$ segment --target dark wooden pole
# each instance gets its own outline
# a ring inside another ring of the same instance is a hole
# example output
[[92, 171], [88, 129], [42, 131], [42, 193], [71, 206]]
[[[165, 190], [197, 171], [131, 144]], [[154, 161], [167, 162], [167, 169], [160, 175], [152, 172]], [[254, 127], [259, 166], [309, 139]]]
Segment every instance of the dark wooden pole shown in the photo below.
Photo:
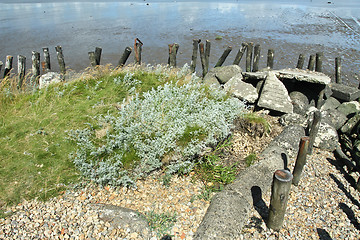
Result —
[[273, 69], [274, 61], [274, 50], [272, 49], [268, 49], [267, 62], [267, 66], [268, 68]]
[[44, 66], [43, 71], [46, 73], [50, 71], [51, 69], [50, 60], [50, 56], [49, 49], [47, 48], [43, 48], [44, 60]]
[[342, 83], [341, 74], [341, 57], [337, 57], [336, 59], [335, 57], [335, 79], [336, 83], [342, 84], [340, 83]]
[[12, 68], [13, 57], [10, 55], [9, 54], [6, 58], [5, 66], [4, 71], [4, 78], [9, 75], [10, 72]]
[[316, 136], [318, 132], [319, 127], [321, 118], [321, 112], [318, 110], [314, 112], [314, 115], [312, 124], [310, 132], [309, 141], [308, 154], [311, 155]]
[[306, 159], [309, 143], [309, 137], [302, 137], [300, 141], [298, 154], [293, 172], [293, 177], [292, 184], [293, 184], [297, 187], [300, 180], [303, 169], [306, 163]]
[[291, 184], [293, 177], [291, 173], [287, 170], [276, 170], [273, 177], [272, 188], [269, 211], [269, 215], [267, 221], [267, 226], [275, 231], [279, 231], [282, 227], [286, 210]]
[[141, 57], [142, 47], [143, 43], [137, 38], [136, 37], [134, 45], [135, 57], [135, 63], [140, 65], [141, 63]]
[[96, 64], [96, 59], [95, 52], [88, 52], [88, 54], [91, 66], [94, 67], [98, 64]]
[[251, 72], [251, 67], [253, 47], [253, 43], [251, 41], [250, 44], [249, 42], [247, 46], [246, 57], [246, 72]]
[[132, 51], [132, 48], [130, 47], [126, 47], [123, 54], [122, 55], [118, 63], [118, 66], [122, 67], [123, 66], [124, 66], [128, 58]]
[[3, 62], [1, 60], [0, 63], [0, 73], [3, 65]]
[[359, 191], [360, 193], [360, 178], [359, 176], [356, 186], [357, 191]]
[[206, 40], [205, 49], [205, 55], [206, 65], [205, 63], [206, 68], [206, 72], [208, 72], [209, 68], [209, 62], [210, 54], [211, 42], [208, 40]]
[[298, 60], [296, 68], [298, 69], [302, 69], [304, 64], [305, 58], [303, 54], [300, 54]]
[[175, 43], [174, 44], [170, 44], [168, 45], [169, 47], [169, 54], [168, 63], [170, 67], [176, 67], [176, 55], [178, 51], [179, 47], [179, 44]]
[[202, 43], [200, 43], [199, 46], [200, 58], [202, 66], [203, 71], [202, 75], [203, 77], [207, 74], [206, 65], [206, 61], [204, 48], [204, 44]]
[[198, 46], [201, 40], [197, 39], [193, 39], [193, 50], [191, 63], [190, 68], [191, 72], [194, 73], [196, 69], [196, 65], [197, 57]]
[[244, 53], [245, 53], [245, 51], [247, 48], [247, 43], [242, 43], [242, 45], [237, 54], [233, 63], [235, 65], [239, 65]]
[[20, 88], [22, 87], [25, 76], [26, 68], [26, 57], [21, 55], [18, 55], [18, 88]]
[[101, 56], [102, 50], [102, 48], [98, 47], [96, 47], [95, 50], [94, 54], [95, 54], [96, 65], [100, 65]]
[[57, 53], [58, 64], [59, 64], [61, 74], [65, 75], [66, 73], [65, 63], [63, 53], [62, 51], [62, 47], [60, 46], [56, 46], [55, 49]]
[[259, 69], [260, 53], [261, 49], [260, 44], [256, 44], [254, 48], [254, 54], [253, 63], [253, 67], [252, 71], [255, 72], [257, 72]]
[[309, 59], [308, 68], [307, 69], [311, 71], [314, 71], [315, 63], [315, 56], [314, 55], [310, 55]]
[[31, 82], [32, 84], [37, 83], [37, 79], [39, 78], [40, 74], [40, 53], [35, 51], [32, 51], [32, 71], [33, 75], [31, 79]]
[[232, 50], [232, 47], [230, 46], [228, 46], [225, 50], [222, 55], [219, 59], [215, 66], [215, 67], [219, 67], [222, 66], [222, 65], [225, 61], [228, 56]]
[[322, 68], [323, 54], [322, 52], [318, 52], [317, 54], [316, 52], [316, 60], [315, 71], [318, 72], [322, 72]]

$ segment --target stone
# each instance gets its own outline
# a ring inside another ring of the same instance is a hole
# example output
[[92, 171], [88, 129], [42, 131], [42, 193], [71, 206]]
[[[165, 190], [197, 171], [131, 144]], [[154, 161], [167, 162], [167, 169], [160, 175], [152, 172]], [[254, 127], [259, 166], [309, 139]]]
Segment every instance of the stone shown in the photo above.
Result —
[[360, 120], [360, 113], [357, 113], [357, 114], [350, 118], [344, 125], [345, 126], [342, 126], [340, 130], [341, 130], [342, 133], [347, 134], [351, 134], [351, 133], [353, 129], [358, 123]]
[[260, 107], [265, 108], [283, 113], [293, 113], [293, 106], [287, 90], [283, 83], [276, 77], [274, 72], [268, 72], [268, 75], [266, 79], [257, 104]]
[[216, 88], [220, 88], [221, 86], [217, 78], [216, 78], [214, 73], [210, 72], [208, 73], [207, 73], [203, 80], [203, 82], [204, 84], [209, 86], [212, 87]]
[[360, 90], [354, 87], [347, 86], [342, 84], [332, 83], [328, 85], [330, 86], [330, 87], [333, 92], [332, 96], [342, 101], [352, 101], [358, 99], [360, 96]]
[[51, 84], [56, 83], [62, 82], [61, 81], [61, 75], [59, 73], [53, 72], [49, 72], [47, 73], [42, 75], [39, 79], [39, 88], [41, 89]]
[[261, 80], [265, 80], [267, 76], [267, 73], [265, 72], [243, 72], [242, 74], [245, 79], [252, 80], [257, 80], [257, 81]]
[[238, 74], [233, 77], [226, 83], [224, 85], [224, 89], [228, 92], [229, 92], [234, 96], [239, 99], [245, 101], [249, 103], [255, 103], [255, 102], [258, 98], [258, 94], [256, 88], [252, 85], [248, 83], [243, 82], [242, 79], [243, 79], [242, 74]]
[[302, 81], [312, 83], [324, 85], [330, 84], [331, 80], [331, 78], [320, 72], [316, 72], [312, 71], [297, 69], [282, 69], [284, 70], [280, 70], [276, 71], [276, 76], [280, 79], [289, 79], [298, 81]]
[[332, 97], [331, 97], [327, 99], [326, 99], [320, 109], [321, 111], [332, 110], [336, 109], [341, 104], [336, 98]]
[[297, 113], [290, 113], [282, 115], [279, 119], [279, 123], [284, 126], [292, 125], [296, 125], [296, 124], [300, 125], [304, 127], [306, 127], [307, 124], [306, 119], [304, 116]]
[[360, 111], [360, 103], [356, 101], [351, 101], [349, 102], [345, 102], [338, 106], [337, 110], [338, 110], [348, 117], [349, 117], [355, 114]]
[[234, 76], [241, 73], [242, 71], [242, 69], [237, 65], [227, 65], [229, 66], [218, 67], [211, 69], [208, 74], [215, 76], [218, 81], [220, 84], [224, 84], [227, 82]]
[[336, 109], [329, 109], [325, 111], [322, 111], [322, 121], [326, 122], [327, 123], [334, 127], [337, 131], [338, 130], [344, 125], [347, 120], [347, 117], [342, 113]]
[[290, 93], [289, 96], [292, 102], [293, 106], [293, 112], [301, 115], [305, 115], [309, 107], [310, 107], [308, 97], [304, 94], [298, 91], [294, 91]]
[[316, 137], [315, 136], [314, 146], [319, 148], [322, 150], [330, 151], [334, 151], [338, 146], [339, 145], [338, 140], [339, 140], [338, 135], [336, 129], [332, 126], [325, 122], [320, 122], [318, 133]]
[[260, 80], [256, 85], [256, 89], [259, 95], [260, 91], [261, 92], [263, 85], [265, 81], [266, 80]]

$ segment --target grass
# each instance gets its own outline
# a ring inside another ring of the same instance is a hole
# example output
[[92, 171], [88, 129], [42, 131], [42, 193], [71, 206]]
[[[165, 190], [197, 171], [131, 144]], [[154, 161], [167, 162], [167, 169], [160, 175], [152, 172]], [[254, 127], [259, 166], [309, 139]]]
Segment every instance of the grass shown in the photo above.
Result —
[[[52, 85], [47, 88], [34, 92], [18, 91], [14, 86], [15, 78], [2, 80], [0, 87], [0, 209], [0, 214], [4, 213], [5, 208], [18, 203], [25, 199], [37, 198], [43, 200], [56, 196], [65, 189], [67, 185], [78, 182], [82, 178], [67, 155], [75, 150], [76, 145], [66, 139], [68, 129], [80, 129], [90, 125], [96, 125], [97, 120], [93, 116], [104, 114], [117, 111], [116, 103], [121, 102], [128, 97], [132, 86], [124, 83], [116, 84], [114, 78], [124, 78], [129, 71], [133, 74], [132, 78], [142, 81], [136, 86], [137, 92], [142, 93], [167, 82], [177, 79], [176, 75], [169, 73], [167, 77], [153, 71], [146, 71], [139, 69], [114, 70], [108, 67], [104, 67], [86, 73], [76, 80]], [[127, 154], [132, 155], [131, 151]]]

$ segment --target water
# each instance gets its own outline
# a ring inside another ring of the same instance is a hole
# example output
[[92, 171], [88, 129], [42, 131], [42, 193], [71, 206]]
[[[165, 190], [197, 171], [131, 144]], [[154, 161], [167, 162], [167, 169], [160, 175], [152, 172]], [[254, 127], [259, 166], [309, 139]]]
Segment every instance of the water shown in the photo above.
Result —
[[[343, 73], [350, 84], [356, 85], [360, 62], [360, 1], [353, 0], [337, 1], [307, 0], [299, 1], [273, 0], [251, 1], [203, 1], [199, 0], [177, 1], [156, 0], [136, 1], [52, 1], [0, 0], [0, 60], [4, 61], [7, 55], [25, 55], [30, 67], [31, 51], [42, 52], [42, 47], [49, 47], [53, 69], [58, 70], [55, 54], [55, 45], [62, 45], [64, 54], [66, 65], [74, 70], [81, 70], [89, 65], [87, 53], [97, 47], [103, 47], [102, 64], [111, 63], [115, 66], [126, 46], [133, 46], [136, 36], [144, 43], [142, 59], [145, 64], [167, 63], [169, 43], [179, 43], [178, 66], [190, 62], [192, 51], [192, 39], [197, 38], [204, 40], [208, 39], [212, 42], [210, 66], [214, 65], [228, 44], [234, 48], [225, 64], [231, 64], [242, 42], [252, 42], [260, 44], [262, 48], [261, 66], [265, 66], [267, 48], [275, 49], [275, 68], [295, 67], [299, 53], [305, 54], [307, 61], [310, 54], [320, 51], [325, 53], [324, 72], [332, 76], [334, 71], [334, 58], [339, 56], [343, 58]], [[222, 36], [222, 40], [215, 41], [217, 35]], [[133, 54], [128, 61], [133, 61]]]

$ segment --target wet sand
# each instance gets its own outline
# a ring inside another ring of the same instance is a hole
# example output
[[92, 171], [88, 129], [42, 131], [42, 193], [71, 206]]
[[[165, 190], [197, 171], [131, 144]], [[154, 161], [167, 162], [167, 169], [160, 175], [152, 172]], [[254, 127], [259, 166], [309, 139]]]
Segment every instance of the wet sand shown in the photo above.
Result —
[[[342, 70], [344, 81], [351, 85], [358, 86], [360, 59], [360, 3], [354, 0], [334, 1], [330, 4], [323, 0], [303, 1], [268, 0], [258, 1], [185, 1], [107, 1], [98, 2], [92, 1], [42, 1], [36, 4], [30, 0], [26, 3], [6, 3], [0, 0], [0, 60], [4, 62], [6, 55], [14, 55], [14, 68], [16, 68], [16, 55], [23, 55], [27, 57], [27, 64], [30, 69], [31, 51], [42, 52], [42, 47], [50, 47], [52, 69], [58, 70], [55, 49], [56, 45], [62, 45], [66, 64], [69, 68], [80, 71], [89, 65], [88, 52], [97, 47], [103, 47], [102, 64], [111, 63], [115, 66], [126, 46], [133, 46], [134, 40], [137, 36], [144, 44], [142, 58], [144, 64], [168, 63], [168, 44], [176, 42], [180, 45], [177, 61], [179, 66], [190, 62], [192, 51], [192, 39], [197, 38], [204, 40], [209, 39], [212, 43], [210, 62], [210, 66], [214, 66], [226, 47], [230, 45], [233, 49], [225, 64], [231, 64], [242, 42], [253, 42], [261, 45], [262, 55], [260, 66], [265, 68], [267, 50], [272, 47], [275, 51], [275, 68], [295, 67], [300, 53], [306, 54], [305, 66], [307, 66], [309, 55], [321, 51], [325, 53], [323, 71], [330, 76], [334, 75], [334, 57], [342, 57]], [[132, 54], [127, 62], [132, 62], [134, 58]], [[222, 40], [215, 40], [217, 35], [222, 36]], [[198, 70], [200, 73], [200, 62], [198, 57]]]

